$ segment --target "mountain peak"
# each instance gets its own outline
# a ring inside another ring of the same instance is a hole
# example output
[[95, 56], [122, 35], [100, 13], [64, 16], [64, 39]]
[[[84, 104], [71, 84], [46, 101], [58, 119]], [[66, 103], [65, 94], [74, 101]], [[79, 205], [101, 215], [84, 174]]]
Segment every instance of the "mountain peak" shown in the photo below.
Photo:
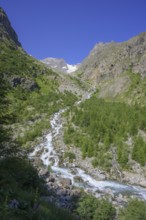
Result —
[[73, 65], [67, 64], [65, 60], [62, 58], [55, 58], [49, 57], [51, 58], [47, 58], [41, 61], [44, 63], [51, 68], [52, 68], [57, 71], [67, 73], [71, 73], [77, 70], [78, 68], [78, 63], [77, 65]]
[[5, 12], [2, 8], [1, 6], [0, 8], [0, 40], [4, 40], [5, 38], [9, 40], [12, 40], [16, 45], [20, 47], [21, 45], [21, 44], [18, 39], [18, 37], [16, 33], [11, 25], [11, 24]]

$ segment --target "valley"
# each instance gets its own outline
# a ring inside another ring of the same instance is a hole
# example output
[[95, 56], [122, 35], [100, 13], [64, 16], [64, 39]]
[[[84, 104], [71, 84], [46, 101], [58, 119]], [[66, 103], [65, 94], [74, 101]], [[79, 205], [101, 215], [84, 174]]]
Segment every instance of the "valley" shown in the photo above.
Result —
[[137, 210], [138, 215], [146, 216], [146, 94], [146, 64], [145, 60], [146, 48], [146, 32], [142, 33], [126, 42], [120, 43], [100, 43], [95, 46], [88, 56], [81, 64], [69, 65], [63, 59], [53, 58], [48, 58], [42, 62], [28, 55], [24, 50], [4, 10], [0, 7], [0, 86], [0, 129], [1, 133], [0, 142], [0, 219], [17, 220], [24, 219], [48, 220], [65, 220], [96, 219], [101, 216], [100, 220], [127, 220], [127, 215], [132, 215], [133, 209]]

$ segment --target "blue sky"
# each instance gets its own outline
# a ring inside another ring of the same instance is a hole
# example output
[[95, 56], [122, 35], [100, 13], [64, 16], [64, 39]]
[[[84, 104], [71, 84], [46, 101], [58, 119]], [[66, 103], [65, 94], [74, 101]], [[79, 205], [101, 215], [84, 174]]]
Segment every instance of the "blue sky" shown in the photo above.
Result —
[[0, 0], [0, 5], [7, 13], [12, 25], [17, 33], [24, 49], [33, 56], [38, 59], [42, 59], [48, 57], [64, 58], [68, 63], [73, 64], [81, 62], [85, 58], [96, 43], [101, 42], [106, 42], [115, 41], [119, 42], [124, 41], [142, 32], [146, 31], [146, 0]]

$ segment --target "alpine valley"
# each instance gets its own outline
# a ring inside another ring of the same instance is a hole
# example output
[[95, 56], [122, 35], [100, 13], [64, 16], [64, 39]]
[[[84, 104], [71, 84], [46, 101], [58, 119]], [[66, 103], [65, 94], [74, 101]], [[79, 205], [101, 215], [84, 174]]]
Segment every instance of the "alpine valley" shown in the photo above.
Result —
[[125, 42], [119, 43], [113, 42], [96, 44], [85, 60], [79, 64], [74, 65], [68, 64], [61, 58], [47, 58], [41, 61], [37, 60], [25, 52], [4, 10], [0, 7], [0, 220], [24, 220], [28, 219], [43, 220], [117, 220], [146, 220], [146, 32], [140, 34]]

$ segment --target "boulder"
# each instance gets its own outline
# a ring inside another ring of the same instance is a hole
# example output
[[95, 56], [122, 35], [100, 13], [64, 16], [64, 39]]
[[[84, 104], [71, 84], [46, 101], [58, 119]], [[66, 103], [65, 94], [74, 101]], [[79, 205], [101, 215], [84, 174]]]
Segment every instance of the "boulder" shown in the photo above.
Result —
[[71, 196], [79, 197], [81, 193], [81, 190], [79, 189], [75, 189], [71, 191]]
[[52, 176], [48, 176], [50, 177], [45, 180], [48, 182], [54, 183], [55, 181], [55, 177], [51, 175]]
[[75, 182], [83, 182], [82, 178], [79, 176], [75, 176], [74, 179]]
[[72, 184], [71, 180], [67, 178], [60, 178], [59, 181], [60, 185], [61, 185], [66, 188], [66, 187], [70, 187]]
[[45, 178], [49, 176], [50, 175], [50, 171], [49, 173], [48, 169], [42, 169], [44, 168], [40, 169], [39, 174], [40, 176]]
[[27, 78], [16, 76], [15, 76], [10, 79], [10, 83], [12, 87], [18, 87], [16, 86], [20, 85], [25, 89], [32, 91], [37, 90], [35, 89], [39, 89], [39, 87], [37, 83], [32, 79], [31, 78]]

